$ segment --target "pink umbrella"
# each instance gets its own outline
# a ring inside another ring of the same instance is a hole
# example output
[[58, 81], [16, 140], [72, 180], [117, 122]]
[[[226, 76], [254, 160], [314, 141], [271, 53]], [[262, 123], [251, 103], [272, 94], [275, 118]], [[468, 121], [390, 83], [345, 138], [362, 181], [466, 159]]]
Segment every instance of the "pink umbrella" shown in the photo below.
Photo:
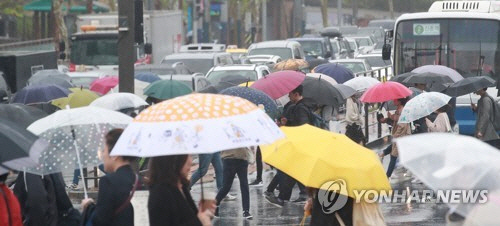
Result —
[[91, 84], [90, 86], [90, 90], [99, 93], [103, 95], [107, 93], [113, 88], [118, 85], [118, 81], [119, 81], [117, 76], [113, 76], [109, 77], [106, 77], [94, 80]]
[[375, 103], [384, 102], [388, 101], [407, 97], [411, 95], [412, 91], [403, 85], [397, 82], [387, 81], [388, 82], [383, 82], [375, 85], [370, 88], [361, 96], [360, 101], [367, 103]]
[[268, 95], [275, 100], [287, 94], [296, 88], [303, 82], [305, 78], [305, 74], [300, 72], [292, 71], [280, 71], [269, 74], [265, 77], [260, 79], [252, 84], [251, 88], [257, 89], [262, 91]]

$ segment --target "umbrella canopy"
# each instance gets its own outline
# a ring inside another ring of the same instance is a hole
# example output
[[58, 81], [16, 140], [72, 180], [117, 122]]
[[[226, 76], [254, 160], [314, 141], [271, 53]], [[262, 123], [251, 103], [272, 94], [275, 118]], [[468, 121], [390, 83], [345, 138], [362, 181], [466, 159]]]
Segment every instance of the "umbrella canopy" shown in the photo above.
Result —
[[500, 191], [489, 191], [487, 196], [488, 198], [488, 202], [481, 205], [478, 205], [472, 209], [467, 216], [463, 225], [464, 226], [494, 226], [498, 225], [497, 217], [500, 212]]
[[220, 94], [240, 97], [245, 99], [251, 102], [256, 105], [263, 105], [264, 109], [263, 109], [272, 119], [276, 119], [279, 113], [278, 108], [274, 100], [271, 99], [268, 95], [261, 91], [252, 88], [246, 87], [234, 86], [236, 87], [232, 87], [222, 90]]
[[113, 88], [118, 85], [119, 81], [118, 76], [112, 76], [108, 77], [105, 77], [97, 79], [92, 82], [89, 89], [100, 94], [103, 95], [107, 93]]
[[273, 69], [276, 71], [283, 71], [287, 70], [294, 71], [298, 71], [305, 70], [309, 68], [309, 64], [305, 60], [301, 59], [288, 59], [275, 64]]
[[105, 109], [117, 111], [119, 110], [131, 108], [138, 108], [142, 106], [147, 106], [148, 104], [140, 97], [134, 94], [128, 93], [111, 93], [104, 96], [98, 98], [91, 103], [90, 106], [105, 108]]
[[305, 78], [305, 74], [299, 72], [293, 71], [279, 71], [270, 74], [267, 76], [256, 81], [251, 87], [262, 91], [268, 95], [275, 100], [287, 94], [299, 86], [303, 82]]
[[190, 87], [179, 81], [173, 80], [160, 80], [151, 84], [147, 87], [144, 90], [144, 95], [156, 98], [161, 100], [165, 100], [192, 93], [192, 89]]
[[[425, 133], [399, 138], [396, 141], [398, 147], [400, 162], [425, 184], [432, 189], [437, 190], [448, 190], [452, 189], [467, 190], [483, 190], [494, 191], [500, 189], [500, 180], [498, 176], [500, 172], [500, 152], [495, 148], [471, 136], [457, 135], [449, 133]], [[477, 204], [471, 203], [455, 202], [447, 203], [453, 211], [463, 216], [467, 216], [469, 212]]]
[[383, 82], [375, 85], [370, 88], [362, 95], [360, 99], [362, 102], [371, 103], [384, 102], [388, 101], [407, 97], [411, 95], [412, 91], [400, 83], [388, 81], [387, 82]]
[[445, 88], [454, 83], [454, 81], [448, 76], [431, 72], [424, 72], [426, 73], [421, 73], [409, 76], [408, 78], [404, 80], [403, 84], [426, 84], [427, 88], [432, 91], [437, 91], [439, 92], [444, 90]]
[[284, 136], [274, 121], [255, 105], [249, 101], [238, 97], [213, 94], [202, 94], [196, 93], [161, 102], [143, 110], [125, 130], [112, 151], [111, 155], [126, 155], [146, 157], [169, 155], [188, 154], [211, 153], [224, 150], [272, 143]]
[[30, 124], [39, 119], [48, 115], [46, 113], [38, 108], [26, 105], [20, 104], [0, 104], [0, 118], [10, 122], [14, 123], [23, 128], [27, 128]]
[[315, 73], [321, 73], [329, 76], [336, 80], [338, 83], [342, 84], [347, 81], [355, 77], [352, 71], [345, 67], [337, 63], [327, 63], [329, 64], [324, 64], [317, 66], [314, 70]]
[[308, 77], [321, 79], [326, 81], [333, 85], [339, 84], [335, 81], [336, 80], [326, 75], [319, 73], [307, 73], [306, 76]]
[[53, 105], [59, 107], [57, 108], [64, 109], [67, 105], [71, 108], [75, 108], [87, 106], [100, 96], [96, 94], [96, 93], [87, 89], [79, 88], [72, 88], [69, 90], [73, 92], [66, 97], [60, 98], [52, 101]]
[[53, 78], [57, 78], [65, 80], [69, 82], [71, 82], [71, 77], [68, 75], [59, 71], [60, 70], [54, 69], [50, 69], [46, 70], [42, 70], [38, 71], [34, 74], [31, 77], [28, 81], [29, 84], [31, 84], [34, 80], [48, 77]]
[[455, 82], [457, 82], [465, 78], [461, 75], [457, 71], [445, 66], [441, 65], [425, 65], [420, 67], [418, 67], [411, 71], [414, 73], [419, 73], [417, 74], [429, 72], [445, 75], [449, 77]]
[[199, 93], [210, 93], [215, 94], [219, 93], [223, 90], [234, 86], [237, 86], [244, 83], [246, 87], [246, 83], [249, 83], [249, 87], [251, 82], [253, 85], [253, 82], [249, 81], [249, 79], [243, 76], [239, 75], [229, 75], [223, 77], [215, 84], [210, 85], [206, 87], [199, 91]]
[[[325, 80], [308, 77], [306, 77], [302, 84], [303, 86], [303, 97], [313, 100], [317, 104], [322, 105], [333, 106], [337, 107], [341, 104], [345, 102], [344, 97], [340, 90]], [[337, 87], [340, 87], [339, 84], [336, 84]]]
[[495, 80], [487, 76], [481, 76], [477, 77], [469, 77], [459, 81], [449, 86], [444, 92], [446, 94], [451, 96], [456, 97], [472, 93], [484, 88], [495, 86], [496, 82]]
[[342, 96], [343, 101], [342, 102], [342, 103], [346, 102], [344, 100], [356, 94], [356, 90], [346, 85], [342, 84], [337, 84], [333, 87], [336, 88]]
[[326, 182], [341, 179], [345, 180], [347, 189], [339, 192], [350, 197], [355, 198], [354, 190], [372, 189], [378, 191], [390, 191], [391, 189], [389, 182], [379, 159], [374, 152], [354, 142], [346, 136], [341, 134], [337, 134], [306, 124], [306, 125], [295, 127], [280, 127], [285, 134], [286, 138], [279, 140], [271, 145], [265, 145], [261, 146], [263, 161], [273, 166], [299, 181], [307, 187], [319, 188]]
[[2, 146], [0, 153], [0, 175], [7, 173], [11, 170], [22, 170], [26, 167], [31, 167], [36, 165], [39, 157], [43, 150], [47, 148], [48, 144], [45, 140], [39, 138], [16, 123], [0, 118], [0, 143]]
[[62, 78], [58, 77], [48, 77], [38, 76], [40, 77], [35, 77], [32, 79], [31, 80], [30, 85], [50, 84], [54, 84], [68, 89], [75, 86], [72, 83]]
[[399, 123], [410, 123], [414, 121], [429, 115], [440, 108], [448, 104], [451, 98], [450, 96], [441, 93], [435, 92], [427, 92], [418, 95], [409, 100], [404, 107], [399, 119]]
[[43, 84], [41, 85], [35, 85], [24, 87], [21, 91], [17, 92], [12, 101], [12, 103], [32, 104], [47, 103], [55, 99], [69, 96], [70, 91], [63, 87], [57, 85], [49, 84]]
[[161, 78], [157, 75], [153, 73], [149, 72], [142, 72], [138, 73], [134, 76], [137, 80], [145, 82], [152, 83], [156, 81], [161, 80]]
[[[145, 95], [144, 94], [144, 90], [148, 85], [149, 87], [150, 83], [145, 82], [135, 79], [134, 80], [134, 94], [140, 97], [144, 100], [148, 97]], [[118, 93], [119, 91], [119, 85], [117, 85], [109, 92], [112, 93]]]
[[344, 85], [348, 86], [352, 88], [358, 92], [363, 92], [375, 85], [381, 83], [377, 79], [370, 77], [359, 76], [359, 77], [354, 78], [344, 83]]
[[309, 65], [309, 68], [312, 70], [316, 67], [320, 65], [329, 63], [329, 61], [324, 59], [313, 59], [308, 61]]
[[390, 81], [398, 82], [404, 85], [408, 85], [407, 84], [403, 82], [409, 77], [417, 73], [412, 72], [408, 72], [406, 73], [400, 74], [391, 78]]

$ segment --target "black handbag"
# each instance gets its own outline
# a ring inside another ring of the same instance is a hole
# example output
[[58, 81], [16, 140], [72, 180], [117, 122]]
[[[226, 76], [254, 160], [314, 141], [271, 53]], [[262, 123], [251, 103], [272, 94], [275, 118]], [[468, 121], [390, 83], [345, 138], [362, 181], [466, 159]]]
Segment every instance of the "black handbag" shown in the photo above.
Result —
[[59, 214], [58, 222], [58, 226], [80, 226], [81, 216], [80, 212], [74, 208], [72, 207], [67, 210]]

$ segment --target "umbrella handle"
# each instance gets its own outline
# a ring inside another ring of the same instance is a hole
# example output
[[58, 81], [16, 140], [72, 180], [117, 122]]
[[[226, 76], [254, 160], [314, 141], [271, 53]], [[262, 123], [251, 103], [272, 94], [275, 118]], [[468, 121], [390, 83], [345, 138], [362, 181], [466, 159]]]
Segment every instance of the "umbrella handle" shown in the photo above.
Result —
[[85, 199], [88, 199], [87, 187], [85, 179], [83, 173], [83, 169], [80, 158], [78, 147], [76, 144], [76, 138], [73, 143], [74, 145], [75, 150], [77, 157], [77, 159], [80, 171], [80, 175], [82, 176], [83, 187], [84, 191], [84, 195]]

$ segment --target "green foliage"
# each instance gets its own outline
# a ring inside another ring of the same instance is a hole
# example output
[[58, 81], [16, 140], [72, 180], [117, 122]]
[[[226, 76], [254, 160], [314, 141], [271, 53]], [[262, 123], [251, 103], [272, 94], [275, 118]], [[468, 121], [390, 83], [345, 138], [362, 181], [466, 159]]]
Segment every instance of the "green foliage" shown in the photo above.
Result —
[[25, 1], [23, 0], [0, 0], [0, 12], [4, 14], [16, 16], [18, 16], [18, 17], [22, 15], [24, 11], [23, 12], [23, 8]]

